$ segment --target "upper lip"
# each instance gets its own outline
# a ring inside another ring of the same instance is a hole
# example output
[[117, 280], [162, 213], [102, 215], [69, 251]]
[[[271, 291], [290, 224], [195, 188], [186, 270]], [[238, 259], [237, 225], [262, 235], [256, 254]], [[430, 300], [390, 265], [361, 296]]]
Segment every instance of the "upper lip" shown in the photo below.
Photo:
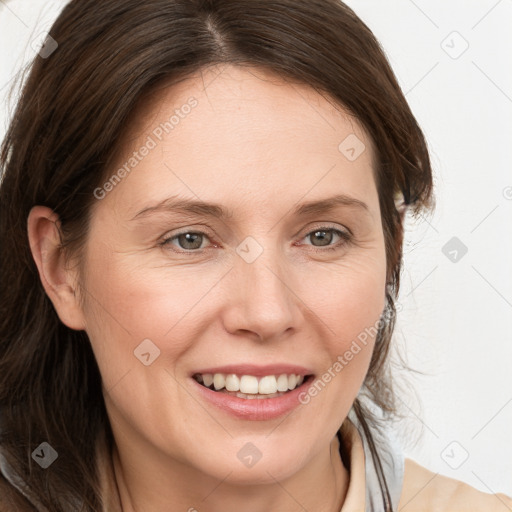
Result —
[[305, 376], [315, 373], [301, 365], [284, 364], [264, 365], [260, 366], [251, 364], [233, 364], [223, 366], [211, 367], [200, 369], [193, 372], [192, 375], [199, 374], [212, 374], [221, 373], [225, 374], [248, 375], [259, 377], [270, 375], [293, 374]]

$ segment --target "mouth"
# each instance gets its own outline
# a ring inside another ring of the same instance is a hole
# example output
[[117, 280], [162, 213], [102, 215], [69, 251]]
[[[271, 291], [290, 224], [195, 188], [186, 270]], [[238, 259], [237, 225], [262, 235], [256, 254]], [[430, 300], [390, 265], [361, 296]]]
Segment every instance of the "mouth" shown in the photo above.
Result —
[[215, 392], [247, 400], [278, 398], [298, 389], [314, 378], [314, 374], [288, 373], [282, 373], [257, 376], [248, 374], [226, 373], [219, 373], [196, 373], [192, 376], [199, 384], [208, 389]]
[[[208, 407], [241, 420], [260, 421], [267, 421], [274, 420], [287, 414], [303, 405], [302, 396], [314, 382], [315, 376], [311, 368], [287, 363], [278, 363], [270, 365], [260, 365], [240, 363], [228, 365], [197, 369], [190, 374], [190, 380], [193, 384], [190, 390]], [[305, 414], [312, 409], [306, 408], [301, 414]]]

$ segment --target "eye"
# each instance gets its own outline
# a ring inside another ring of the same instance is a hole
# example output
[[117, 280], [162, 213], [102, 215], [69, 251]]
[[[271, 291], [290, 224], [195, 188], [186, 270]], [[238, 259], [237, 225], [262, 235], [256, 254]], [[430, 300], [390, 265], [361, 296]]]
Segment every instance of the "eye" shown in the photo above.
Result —
[[338, 249], [342, 246], [351, 241], [351, 235], [347, 232], [342, 231], [338, 229], [330, 227], [320, 227], [310, 232], [303, 238], [308, 239], [313, 243], [306, 245], [312, 245], [315, 247], [327, 247], [327, 250], [333, 250]]
[[205, 233], [193, 231], [187, 231], [172, 236], [172, 237], [167, 238], [160, 243], [161, 246], [165, 246], [170, 245], [177, 246], [172, 242], [176, 241], [179, 249], [181, 249], [184, 251], [192, 251], [204, 248], [203, 244], [204, 240], [209, 240], [208, 236]]
[[[306, 244], [318, 248], [322, 251], [339, 249], [351, 241], [351, 234], [332, 227], [320, 227], [306, 234], [305, 239], [309, 239], [312, 244]], [[176, 247], [177, 252], [196, 252], [200, 253], [202, 249], [206, 248], [210, 240], [206, 233], [198, 231], [185, 231], [167, 238], [160, 242], [161, 247], [170, 246]]]

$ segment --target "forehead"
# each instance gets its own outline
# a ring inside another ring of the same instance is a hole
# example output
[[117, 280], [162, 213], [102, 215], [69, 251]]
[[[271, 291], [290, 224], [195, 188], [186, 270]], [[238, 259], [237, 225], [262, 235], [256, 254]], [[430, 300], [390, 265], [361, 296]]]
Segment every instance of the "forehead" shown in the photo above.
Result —
[[[123, 165], [130, 172], [107, 198], [128, 214], [134, 216], [148, 197], [157, 200], [177, 194], [193, 197], [262, 207], [280, 202], [295, 201], [307, 195], [307, 200], [326, 193], [348, 193], [370, 203], [377, 198], [373, 176], [373, 150], [371, 140], [360, 124], [329, 97], [320, 94], [307, 85], [292, 83], [263, 69], [228, 66], [216, 66], [197, 73], [173, 85], [156, 89], [135, 109], [123, 141], [122, 149], [110, 170], [114, 172]], [[129, 161], [144, 146], [150, 147], [140, 159]]]

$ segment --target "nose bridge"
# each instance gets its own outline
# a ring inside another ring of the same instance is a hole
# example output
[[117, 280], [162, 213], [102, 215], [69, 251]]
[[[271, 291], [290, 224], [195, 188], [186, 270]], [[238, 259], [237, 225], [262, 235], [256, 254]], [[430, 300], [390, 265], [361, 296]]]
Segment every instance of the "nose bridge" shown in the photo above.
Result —
[[235, 288], [231, 305], [235, 312], [231, 318], [237, 325], [232, 324], [231, 328], [253, 331], [263, 338], [277, 336], [296, 324], [297, 316], [297, 304], [292, 292], [291, 273], [288, 269], [285, 258], [276, 245], [271, 242], [271, 235], [267, 234], [258, 241], [252, 237], [248, 237], [240, 243], [236, 250], [237, 254], [234, 263], [234, 274], [232, 283]]

